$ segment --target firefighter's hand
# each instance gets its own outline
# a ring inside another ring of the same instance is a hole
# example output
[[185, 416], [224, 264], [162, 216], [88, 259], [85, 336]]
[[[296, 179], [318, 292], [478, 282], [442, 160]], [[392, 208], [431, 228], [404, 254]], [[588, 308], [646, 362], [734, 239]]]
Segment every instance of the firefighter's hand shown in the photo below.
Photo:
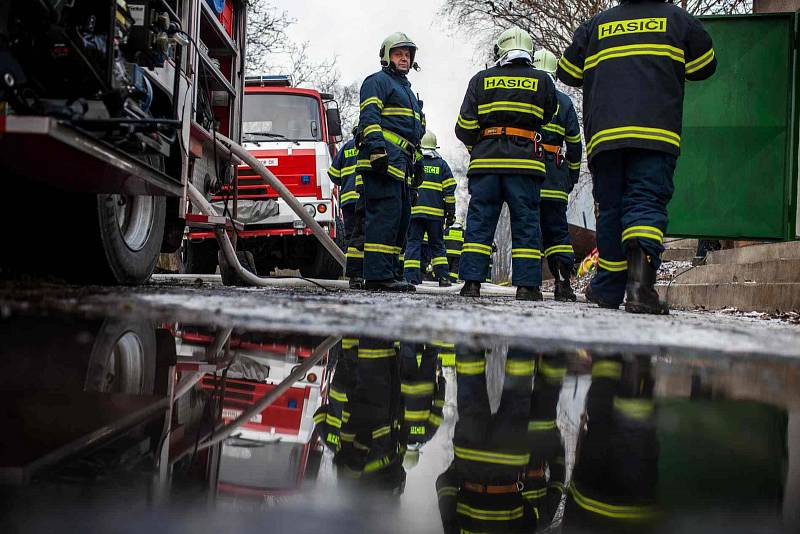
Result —
[[415, 162], [414, 167], [413, 178], [411, 186], [414, 188], [418, 188], [422, 184], [426, 177], [424, 165], [421, 159]]
[[419, 195], [418, 190], [419, 189], [414, 188], [410, 188], [409, 191], [410, 198], [411, 204], [412, 207], [417, 205]]
[[447, 212], [445, 216], [445, 223], [446, 227], [449, 227], [453, 225], [455, 221], [455, 213], [451, 212]]
[[574, 172], [570, 172], [568, 188], [568, 193], [571, 193], [575, 186], [578, 182], [580, 178], [580, 174], [578, 170]]
[[380, 149], [370, 154], [370, 164], [373, 171], [380, 174], [385, 174], [388, 172], [389, 162], [388, 154], [386, 153], [385, 149]]

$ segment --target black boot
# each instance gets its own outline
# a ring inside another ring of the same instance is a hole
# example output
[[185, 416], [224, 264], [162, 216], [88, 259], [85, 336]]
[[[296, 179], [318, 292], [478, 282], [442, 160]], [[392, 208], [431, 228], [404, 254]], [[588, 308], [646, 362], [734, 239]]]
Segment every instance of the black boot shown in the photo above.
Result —
[[400, 292], [412, 292], [416, 290], [414, 286], [405, 282], [401, 282], [393, 279], [389, 280], [377, 281], [366, 281], [365, 285], [365, 289], [371, 291]]
[[575, 302], [577, 298], [571, 286], [570, 280], [572, 274], [570, 265], [562, 263], [560, 263], [555, 266], [554, 278], [555, 276], [554, 300], [564, 302], [568, 301]]
[[460, 291], [460, 295], [464, 297], [480, 297], [481, 283], [476, 281], [465, 281], [464, 285]]
[[441, 278], [438, 280], [439, 286], [440, 287], [451, 287], [452, 285], [452, 283], [446, 278]]
[[365, 281], [362, 277], [354, 276], [349, 279], [349, 288], [356, 290], [363, 290], [365, 287]]
[[531, 286], [518, 286], [516, 294], [516, 300], [529, 301], [543, 301], [543, 296], [539, 287]]
[[586, 300], [591, 303], [597, 304], [600, 308], [609, 309], [618, 309], [620, 305], [616, 305], [606, 302], [594, 295], [591, 289], [591, 285], [586, 288], [584, 293]]
[[636, 243], [631, 243], [628, 248], [627, 255], [628, 271], [625, 310], [630, 313], [665, 315], [669, 314], [668, 305], [660, 300], [655, 288], [656, 277], [657, 273], [644, 250]]

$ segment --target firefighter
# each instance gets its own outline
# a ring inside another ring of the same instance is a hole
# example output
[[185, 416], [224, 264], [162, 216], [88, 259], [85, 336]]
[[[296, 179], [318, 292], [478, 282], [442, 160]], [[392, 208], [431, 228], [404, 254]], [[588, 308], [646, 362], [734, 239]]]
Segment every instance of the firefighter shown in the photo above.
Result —
[[589, 166], [593, 176], [595, 201], [599, 204], [597, 240], [600, 253], [599, 268], [587, 292], [587, 299], [603, 307], [616, 309], [627, 296], [625, 310], [634, 313], [668, 314], [668, 306], [659, 300], [654, 287], [667, 225], [667, 206], [673, 194], [673, 173], [680, 150], [684, 80], [704, 80], [716, 71], [716, 60], [712, 41], [700, 22], [678, 6], [659, 0], [628, 0], [595, 16], [577, 28], [572, 42], [559, 61], [558, 78], [569, 86], [584, 87], [584, 121]]
[[446, 384], [443, 375], [439, 372], [438, 359], [439, 348], [434, 344], [407, 343], [400, 344], [401, 401], [403, 405], [403, 414], [402, 433], [405, 439], [406, 449], [405, 463], [407, 467], [417, 463], [421, 447], [432, 439], [442, 423]]
[[465, 282], [460, 295], [473, 297], [480, 296], [481, 282], [486, 279], [493, 238], [503, 203], [508, 205], [511, 220], [513, 284], [517, 286], [517, 300], [541, 300], [541, 238], [539, 224], [540, 187], [545, 176], [545, 167], [537, 130], [551, 121], [557, 107], [554, 83], [547, 74], [532, 67], [533, 42], [529, 34], [520, 28], [513, 27], [501, 34], [494, 48], [496, 65], [477, 74], [470, 80], [455, 128], [456, 135], [472, 154], [468, 170], [470, 199], [465, 240], [460, 265], [460, 276]]
[[382, 70], [365, 79], [360, 89], [360, 106], [357, 171], [362, 174], [366, 204], [365, 220], [364, 267], [365, 288], [371, 290], [398, 291], [414, 291], [414, 286], [402, 280], [402, 266], [399, 262], [410, 220], [411, 194], [409, 184], [416, 187], [423, 171], [416, 163], [419, 159], [418, 146], [425, 129], [421, 103], [411, 90], [411, 86], [406, 76], [411, 68], [418, 68], [415, 59], [417, 47], [404, 33], [394, 33], [385, 39], [380, 49]]
[[509, 349], [505, 365], [502, 395], [496, 414], [492, 414], [487, 389], [485, 351], [477, 351], [458, 346], [456, 352], [457, 385], [456, 389], [458, 416], [453, 437], [454, 460], [446, 471], [438, 477], [436, 484], [440, 513], [446, 534], [462, 532], [534, 532], [537, 528], [539, 512], [535, 505], [523, 495], [525, 478], [530, 458], [527, 435], [531, 388], [536, 356], [528, 351]]
[[441, 288], [452, 286], [449, 280], [448, 264], [443, 234], [444, 224], [451, 225], [455, 219], [455, 195], [456, 181], [447, 163], [436, 151], [438, 147], [435, 134], [428, 130], [423, 137], [421, 143], [423, 157], [422, 161], [425, 175], [424, 181], [419, 185], [417, 199], [411, 210], [411, 219], [405, 256], [405, 278], [410, 284], [419, 285], [422, 280], [421, 249], [424, 235], [427, 235], [432, 267]]
[[[577, 301], [570, 282], [575, 261], [575, 256], [571, 241], [567, 219], [568, 196], [579, 180], [582, 154], [581, 133], [575, 109], [570, 97], [557, 89], [558, 110], [550, 123], [543, 126], [541, 131], [547, 175], [541, 191], [541, 201], [540, 216], [544, 255], [555, 281], [554, 296], [556, 301]], [[558, 61], [554, 54], [546, 50], [538, 50], [534, 55], [534, 67], [549, 73], [554, 79]], [[566, 153], [561, 148], [566, 144]]]
[[314, 415], [315, 430], [324, 444], [336, 454], [341, 448], [340, 435], [343, 421], [349, 420], [348, 395], [355, 387], [358, 343], [358, 339], [346, 338], [341, 341], [341, 354], [333, 363], [333, 378], [328, 389], [328, 402], [322, 405]]
[[347, 264], [345, 274], [349, 279], [350, 289], [364, 289], [363, 270], [363, 244], [364, 204], [360, 193], [363, 188], [363, 180], [356, 170], [358, 151], [354, 137], [341, 147], [328, 171], [331, 181], [339, 187], [339, 198], [344, 220]]
[[445, 232], [444, 236], [450, 280], [453, 283], [457, 282], [459, 277], [459, 267], [464, 239], [464, 232], [462, 224], [456, 220]]

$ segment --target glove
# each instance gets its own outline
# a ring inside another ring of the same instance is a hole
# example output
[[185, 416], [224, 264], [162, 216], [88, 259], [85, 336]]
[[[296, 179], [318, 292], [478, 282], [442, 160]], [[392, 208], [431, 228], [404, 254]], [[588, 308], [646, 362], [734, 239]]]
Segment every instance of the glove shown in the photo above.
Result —
[[445, 223], [446, 227], [449, 227], [453, 225], [455, 221], [455, 213], [451, 212], [447, 212], [445, 216]]
[[373, 171], [379, 174], [384, 174], [388, 172], [389, 162], [388, 154], [386, 153], [385, 149], [380, 149], [373, 152], [370, 156], [370, 164]]
[[419, 187], [424, 181], [426, 176], [425, 172], [424, 165], [421, 159], [415, 162], [413, 172], [413, 179], [411, 185], [411, 187], [415, 189]]
[[570, 173], [568, 181], [568, 193], [571, 193], [574, 188], [574, 187], [578, 182], [580, 178], [580, 171], [570, 171]]
[[415, 188], [411, 188], [410, 191], [410, 195], [411, 205], [412, 207], [417, 205], [419, 194], [418, 195], [418, 190]]

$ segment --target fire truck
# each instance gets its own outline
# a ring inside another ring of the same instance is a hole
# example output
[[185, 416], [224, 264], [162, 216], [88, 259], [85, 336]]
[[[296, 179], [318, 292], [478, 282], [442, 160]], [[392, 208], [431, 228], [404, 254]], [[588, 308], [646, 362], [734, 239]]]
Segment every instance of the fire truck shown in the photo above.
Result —
[[0, 241], [0, 274], [37, 272], [91, 283], [140, 284], [150, 279], [161, 253], [178, 251], [187, 225], [230, 226], [235, 213], [224, 222], [188, 212], [188, 195], [195, 188], [209, 200], [236, 175], [230, 150], [216, 142], [219, 134], [239, 143], [243, 94], [246, 0], [3, 0], [0, 4], [0, 169], [6, 202], [6, 220], [36, 222], [36, 231], [5, 232]]
[[[246, 78], [242, 124], [243, 146], [277, 176], [308, 212], [343, 249], [344, 243], [343, 227], [337, 189], [331, 182], [327, 173], [336, 150], [336, 143], [342, 140], [342, 129], [338, 106], [333, 96], [313, 90], [293, 87], [288, 76], [256, 76]], [[258, 274], [267, 275], [276, 268], [299, 269], [302, 275], [314, 278], [336, 279], [342, 275], [342, 267], [325, 249], [305, 224], [271, 188], [248, 165], [239, 165], [236, 184], [222, 187], [212, 200], [220, 213], [229, 208], [232, 189], [238, 193], [237, 220], [245, 225], [243, 230], [237, 232], [238, 249], [253, 252]], [[218, 247], [212, 231], [193, 230], [188, 233], [181, 252], [181, 268], [186, 273], [210, 274], [215, 272], [218, 260]]]

